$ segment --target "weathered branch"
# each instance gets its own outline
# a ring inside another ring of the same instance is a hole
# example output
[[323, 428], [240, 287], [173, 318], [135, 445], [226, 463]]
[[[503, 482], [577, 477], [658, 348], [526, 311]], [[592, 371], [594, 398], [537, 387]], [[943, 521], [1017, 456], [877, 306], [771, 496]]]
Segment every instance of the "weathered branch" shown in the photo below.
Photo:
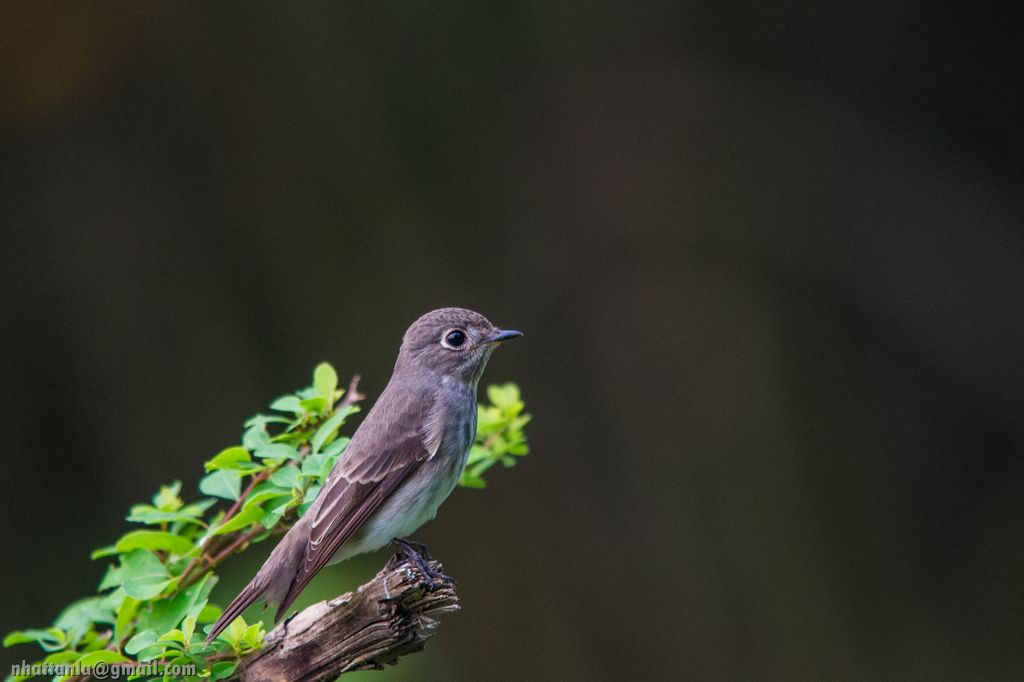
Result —
[[394, 554], [376, 577], [353, 592], [311, 606], [275, 627], [267, 636], [263, 648], [245, 657], [231, 679], [238, 682], [309, 682], [331, 680], [351, 670], [380, 668], [385, 664], [395, 664], [400, 656], [421, 650], [437, 626], [436, 615], [459, 610], [454, 581], [441, 576], [441, 564], [424, 554], [424, 560], [435, 575], [431, 578], [426, 577], [415, 561]]

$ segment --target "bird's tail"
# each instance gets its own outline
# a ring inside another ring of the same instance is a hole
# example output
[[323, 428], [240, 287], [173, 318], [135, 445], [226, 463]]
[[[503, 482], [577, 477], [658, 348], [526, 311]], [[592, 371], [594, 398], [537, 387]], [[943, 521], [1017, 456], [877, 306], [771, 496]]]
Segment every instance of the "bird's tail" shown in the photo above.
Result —
[[[289, 589], [304, 558], [309, 534], [301, 520], [281, 540], [258, 572], [224, 610], [211, 629], [206, 640], [206, 644], [210, 643], [227, 627], [252, 604], [263, 596], [266, 604], [282, 602]], [[282, 611], [279, 610], [275, 621], [280, 619]]]

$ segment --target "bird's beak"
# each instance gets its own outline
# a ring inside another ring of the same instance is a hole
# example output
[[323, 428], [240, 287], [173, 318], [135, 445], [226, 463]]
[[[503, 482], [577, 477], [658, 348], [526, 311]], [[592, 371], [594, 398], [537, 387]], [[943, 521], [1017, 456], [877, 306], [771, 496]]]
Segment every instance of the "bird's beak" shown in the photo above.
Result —
[[493, 334], [481, 341], [482, 344], [491, 344], [498, 343], [518, 337], [523, 336], [523, 332], [516, 330], [496, 330]]

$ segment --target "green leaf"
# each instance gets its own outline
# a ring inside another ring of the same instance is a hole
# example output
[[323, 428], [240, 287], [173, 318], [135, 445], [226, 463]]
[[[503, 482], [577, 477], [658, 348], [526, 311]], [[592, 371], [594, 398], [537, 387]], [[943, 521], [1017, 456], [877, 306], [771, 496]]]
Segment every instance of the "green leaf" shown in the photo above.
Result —
[[[127, 533], [118, 540], [111, 553], [121, 554], [137, 549], [146, 549], [154, 551], [162, 550], [181, 555], [186, 554], [194, 548], [193, 544], [187, 539], [179, 535], [161, 531], [140, 530]], [[96, 553], [107, 549], [102, 550], [96, 550], [93, 554], [96, 559]]]
[[350, 411], [347, 407], [339, 410], [324, 422], [317, 430], [310, 441], [313, 454], [318, 453], [323, 445], [336, 435], [337, 431], [344, 422]]
[[94, 560], [105, 557], [115, 555], [118, 553], [114, 545], [109, 545], [93, 550], [90, 554], [90, 558]]
[[300, 475], [304, 477], [318, 477], [326, 458], [324, 454], [309, 454], [302, 462], [300, 470]]
[[123, 588], [128, 595], [136, 599], [145, 600], [150, 600], [162, 593], [164, 589], [174, 582], [166, 568], [157, 557], [147, 550], [143, 549], [138, 549], [125, 554], [121, 555], [122, 574], [124, 579]]
[[122, 585], [123, 579], [120, 566], [113, 564], [109, 564], [105, 573], [97, 589], [100, 592]]
[[[320, 453], [323, 456], [336, 459], [346, 448], [350, 440], [347, 436], [342, 436], [329, 443]], [[349, 408], [349, 414], [351, 414], [358, 411], [358, 407], [352, 406], [354, 407]]]
[[235, 671], [238, 665], [238, 661], [217, 661], [211, 667], [211, 682], [214, 682], [218, 680], [224, 680], [230, 678]]
[[53, 664], [65, 664], [72, 663], [79, 660], [84, 654], [83, 652], [75, 651], [60, 651], [47, 655], [43, 662]]
[[150, 505], [140, 504], [133, 506], [127, 520], [131, 522], [138, 522], [150, 525], [181, 522], [204, 525], [201, 516], [217, 500], [203, 500], [186, 506], [174, 512], [162, 511]]
[[243, 509], [214, 532], [213, 535], [219, 535], [238, 530], [259, 521], [265, 511], [258, 505], [253, 505]]
[[315, 502], [315, 499], [321, 488], [321, 484], [313, 484], [306, 489], [303, 500], [298, 509], [299, 517], [303, 516], [308, 510], [311, 505]]
[[486, 487], [486, 481], [478, 476], [466, 471], [464, 471], [458, 485], [470, 488], [482, 489]]
[[181, 481], [175, 481], [169, 485], [162, 486], [158, 492], [153, 498], [153, 504], [158, 510], [171, 512], [176, 511], [183, 506], [183, 500], [179, 497], [181, 486]]
[[260, 647], [263, 641], [265, 634], [261, 621], [258, 621], [248, 626], [242, 635], [241, 642], [246, 649], [256, 649]]
[[182, 630], [175, 628], [162, 635], [158, 640], [158, 642], [176, 642], [182, 644], [186, 642], [185, 634]]
[[207, 475], [200, 480], [199, 487], [200, 491], [207, 495], [232, 500], [237, 500], [240, 494], [241, 488], [240, 474], [238, 472], [222, 469]]
[[327, 400], [320, 396], [316, 396], [310, 398], [304, 399], [300, 401], [300, 407], [305, 411], [316, 414], [322, 414], [326, 409], [328, 404]]
[[121, 607], [126, 599], [129, 599], [122, 586], [119, 586], [111, 592], [101, 597], [102, 601], [101, 606], [106, 609], [115, 614]]
[[[259, 448], [270, 443], [270, 438], [264, 423], [260, 423], [249, 426], [247, 422], [247, 428], [243, 434], [242, 443], [242, 447], [250, 451], [254, 451]], [[286, 422], [289, 421], [283, 418], [279, 418]]]
[[43, 648], [48, 651], [52, 651], [63, 648], [66, 644], [67, 638], [64, 632], [56, 628], [49, 628], [45, 629], [30, 629], [12, 632], [5, 636], [3, 643], [4, 648], [19, 644], [25, 643], [36, 642]]
[[492, 385], [488, 386], [487, 391], [488, 398], [492, 404], [500, 408], [513, 407], [519, 402], [519, 389], [513, 382], [500, 385]]
[[300, 399], [294, 395], [287, 395], [279, 398], [269, 405], [271, 409], [283, 412], [292, 412], [296, 414], [300, 414], [304, 411], [300, 403]]
[[323, 464], [319, 473], [318, 479], [321, 483], [325, 483], [340, 456], [338, 455], [325, 457]]
[[76, 651], [62, 651], [50, 654], [45, 657], [44, 662], [49, 663], [67, 663], [77, 661], [82, 657], [83, 653]]
[[207, 472], [220, 469], [239, 469], [243, 467], [236, 466], [242, 462], [246, 463], [251, 462], [250, 452], [243, 447], [235, 446], [223, 450], [210, 460], [205, 463], [205, 468]]
[[256, 450], [256, 456], [262, 458], [278, 459], [287, 461], [293, 459], [297, 460], [301, 458], [300, 454], [296, 448], [284, 443], [271, 443]]
[[213, 623], [219, 618], [222, 613], [222, 609], [214, 604], [206, 604], [200, 611], [197, 617], [197, 622], [202, 623]]
[[532, 420], [532, 416], [528, 414], [523, 414], [512, 419], [509, 424], [509, 431], [519, 432]]
[[248, 625], [242, 616], [237, 616], [227, 628], [222, 631], [218, 637], [228, 643], [236, 653], [243, 653], [257, 648], [261, 645], [266, 634], [262, 626], [262, 622], [258, 621]]
[[66, 607], [54, 622], [54, 627], [65, 632], [70, 644], [75, 645], [87, 631], [96, 623], [104, 623], [113, 624], [115, 620], [114, 612], [104, 604], [105, 596], [94, 596], [79, 600]]
[[479, 445], [472, 445], [467, 461], [467, 466], [474, 464], [476, 462], [489, 458], [490, 454], [487, 449]]
[[[253, 427], [264, 427], [269, 424], [290, 424], [292, 420], [286, 417], [278, 415], [272, 415], [258, 414], [251, 417], [243, 424], [244, 428], [249, 429]], [[266, 431], [265, 427], [262, 431]]]
[[477, 428], [478, 440], [498, 431], [502, 425], [504, 420], [499, 409], [494, 407], [490, 407], [478, 406], [478, 421]]
[[147, 648], [156, 644], [159, 637], [159, 633], [152, 629], [148, 629], [139, 632], [131, 638], [124, 648], [125, 654], [134, 655]]
[[349, 438], [340, 438], [320, 453], [308, 455], [302, 462], [300, 476], [304, 478], [312, 478], [321, 484], [326, 480], [348, 442]]
[[521, 456], [527, 455], [529, 452], [529, 447], [527, 443], [521, 442], [516, 443], [512, 444], [507, 448], [507, 452], [512, 455]]
[[329, 363], [324, 362], [315, 367], [313, 384], [318, 394], [324, 398], [329, 403], [333, 403], [334, 399], [334, 395], [337, 388], [338, 378], [336, 371]]
[[479, 476], [494, 464], [497, 460], [492, 458], [488, 458], [477, 463], [469, 469], [471, 476]]
[[115, 643], [120, 644], [124, 640], [131, 628], [132, 619], [136, 616], [141, 602], [131, 597], [126, 597], [117, 611], [115, 625]]
[[500, 435], [494, 435], [491, 446], [491, 456], [495, 457], [499, 456], [505, 452], [507, 445], [506, 440]]
[[232, 648], [236, 648], [245, 632], [247, 627], [246, 622], [242, 616], [238, 616], [231, 622], [227, 628], [223, 630], [219, 637], [231, 644]]
[[[196, 627], [197, 619], [197, 615], [193, 614], [190, 614], [183, 619], [182, 625], [182, 629], [184, 636], [184, 642], [187, 648], [189, 642], [191, 642]], [[196, 614], [200, 613], [202, 608], [196, 610]]]
[[81, 667], [90, 667], [100, 663], [129, 662], [129, 659], [115, 651], [105, 650], [91, 652], [78, 660]]
[[270, 529], [274, 528], [288, 510], [292, 501], [289, 500], [268, 511], [266, 511], [260, 519], [260, 524], [265, 528]]
[[200, 581], [192, 585], [173, 597], [153, 602], [151, 609], [139, 617], [138, 629], [151, 629], [157, 632], [162, 633], [177, 627], [190, 612], [198, 606], [197, 613], [205, 603], [216, 581], [209, 573]]
[[285, 489], [274, 486], [262, 489], [258, 492], [255, 491], [247, 497], [243, 505], [243, 509], [255, 505], [263, 505], [264, 502], [281, 498], [292, 498], [292, 491], [289, 489]]
[[297, 467], [288, 465], [281, 468], [274, 472], [269, 479], [271, 483], [282, 488], [288, 489], [301, 487], [299, 476], [299, 470]]

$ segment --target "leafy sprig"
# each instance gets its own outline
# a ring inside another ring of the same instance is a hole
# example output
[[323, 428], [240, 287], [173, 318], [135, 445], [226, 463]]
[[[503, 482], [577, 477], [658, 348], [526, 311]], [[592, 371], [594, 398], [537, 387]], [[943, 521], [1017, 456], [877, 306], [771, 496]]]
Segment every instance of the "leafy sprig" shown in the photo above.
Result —
[[517, 457], [528, 455], [529, 449], [524, 429], [532, 416], [523, 412], [525, 405], [521, 399], [519, 388], [513, 382], [500, 385], [492, 385], [487, 388], [487, 395], [492, 405], [478, 407], [476, 440], [470, 451], [466, 466], [460, 480], [460, 485], [473, 488], [482, 488], [487, 486], [482, 474], [499, 461], [506, 467], [514, 466]]
[[[131, 667], [154, 660], [169, 666], [195, 664], [198, 675], [187, 679], [216, 680], [229, 678], [241, 657], [262, 645], [265, 634], [261, 620], [249, 624], [240, 616], [209, 645], [204, 643], [205, 630], [222, 612], [208, 599], [218, 579], [214, 571], [225, 559], [286, 530], [308, 510], [337, 460], [343, 456], [350, 439], [341, 433], [348, 417], [359, 411], [358, 376], [343, 390], [338, 387], [338, 374], [325, 362], [315, 368], [312, 385], [273, 401], [270, 414], [257, 414], [245, 422], [241, 444], [224, 449], [205, 463], [205, 474], [198, 484], [204, 498], [188, 503], [182, 498], [180, 481], [162, 486], [149, 502], [132, 505], [127, 520], [140, 526], [92, 553], [92, 559], [111, 559], [94, 595], [68, 605], [49, 628], [15, 631], [5, 637], [4, 646], [35, 642], [47, 654], [39, 663], [78, 663], [80, 667], [101, 663], [124, 666], [125, 679], [171, 679], [131, 674]], [[509, 467], [528, 450], [523, 428], [529, 420], [515, 384], [488, 387], [489, 404], [478, 407], [478, 431], [460, 484], [478, 489], [484, 486], [483, 472], [499, 461]], [[9, 675], [8, 680], [26, 679]]]

